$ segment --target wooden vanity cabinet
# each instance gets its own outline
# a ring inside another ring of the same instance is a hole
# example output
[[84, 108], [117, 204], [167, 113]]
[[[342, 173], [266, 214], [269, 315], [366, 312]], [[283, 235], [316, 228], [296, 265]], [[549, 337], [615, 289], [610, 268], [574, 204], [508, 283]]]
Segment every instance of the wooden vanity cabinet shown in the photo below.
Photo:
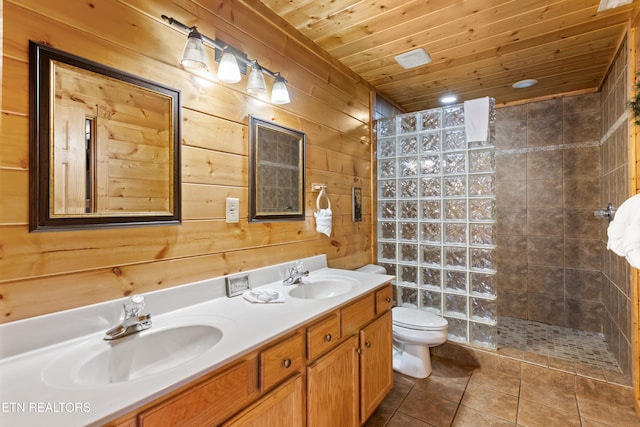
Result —
[[206, 425], [218, 425], [238, 411], [247, 406], [258, 394], [256, 372], [257, 374], [257, 365], [255, 357], [238, 363], [221, 373], [192, 387], [176, 396], [154, 406], [138, 414], [138, 427], [190, 426], [199, 427]]
[[393, 384], [392, 351], [392, 326], [391, 311], [387, 311], [360, 331], [360, 398], [361, 422], [365, 422], [392, 388]]
[[284, 427], [299, 427], [305, 425], [305, 394], [302, 374], [298, 374], [273, 390], [224, 424], [225, 427], [271, 427], [275, 426]]
[[337, 308], [320, 319], [299, 328], [207, 376], [152, 403], [106, 425], [131, 427], [202, 426], [253, 426], [257, 427], [286, 426], [294, 427], [305, 426], [358, 426], [364, 423], [392, 387], [391, 284], [369, 293], [355, 301]]
[[343, 340], [337, 347], [315, 361], [311, 360], [307, 372], [307, 423], [308, 427], [341, 426], [357, 426], [363, 424], [391, 389], [393, 385], [392, 356], [392, 336], [391, 303], [390, 299], [391, 285], [365, 296], [340, 310], [341, 324]]

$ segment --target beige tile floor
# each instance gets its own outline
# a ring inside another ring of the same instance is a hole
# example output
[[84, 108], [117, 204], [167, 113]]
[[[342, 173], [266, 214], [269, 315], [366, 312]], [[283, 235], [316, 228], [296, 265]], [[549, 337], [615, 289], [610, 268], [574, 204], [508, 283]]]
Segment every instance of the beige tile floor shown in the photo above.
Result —
[[558, 427], [579, 426], [599, 427], [604, 426], [640, 426], [640, 420], [634, 412], [630, 389], [621, 390], [618, 386], [592, 380], [583, 380], [555, 381], [552, 374], [548, 375], [536, 367], [532, 370], [523, 365], [521, 374], [467, 365], [448, 359], [432, 357], [433, 373], [429, 378], [421, 380], [394, 373], [394, 387], [365, 425], [369, 427], [387, 426], [392, 427], [447, 426], [465, 427], [504, 426]]

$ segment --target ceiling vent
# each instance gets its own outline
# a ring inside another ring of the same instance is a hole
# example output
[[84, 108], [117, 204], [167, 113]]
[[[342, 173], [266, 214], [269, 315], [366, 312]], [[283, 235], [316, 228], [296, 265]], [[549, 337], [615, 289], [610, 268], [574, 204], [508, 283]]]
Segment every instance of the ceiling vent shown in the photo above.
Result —
[[394, 58], [403, 68], [408, 69], [413, 68], [427, 64], [431, 62], [432, 60], [428, 53], [422, 48], [417, 49], [395, 56]]

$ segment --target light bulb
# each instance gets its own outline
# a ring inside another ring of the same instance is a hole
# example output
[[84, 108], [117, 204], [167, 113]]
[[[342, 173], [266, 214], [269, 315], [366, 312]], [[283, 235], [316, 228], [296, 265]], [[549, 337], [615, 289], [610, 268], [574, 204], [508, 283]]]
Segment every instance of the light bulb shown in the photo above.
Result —
[[229, 52], [225, 52], [221, 58], [219, 66], [217, 75], [219, 80], [225, 83], [236, 83], [241, 80], [241, 76], [240, 72], [235, 56]]
[[290, 102], [290, 97], [286, 85], [285, 79], [280, 76], [279, 73], [276, 73], [275, 81], [272, 90], [271, 98], [271, 102], [275, 104], [286, 104]]
[[254, 94], [262, 94], [266, 92], [266, 85], [262, 71], [260, 67], [256, 61], [252, 61], [250, 69], [251, 68], [248, 80], [247, 87], [247, 92]]

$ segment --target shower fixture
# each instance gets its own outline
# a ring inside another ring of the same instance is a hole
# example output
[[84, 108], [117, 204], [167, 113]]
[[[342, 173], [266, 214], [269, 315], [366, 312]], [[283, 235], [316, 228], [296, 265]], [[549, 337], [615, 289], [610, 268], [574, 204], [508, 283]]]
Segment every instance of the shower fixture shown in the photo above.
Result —
[[599, 209], [594, 211], [594, 216], [602, 219], [607, 218], [610, 223], [613, 220], [615, 213], [616, 210], [612, 203], [609, 203], [606, 209]]

